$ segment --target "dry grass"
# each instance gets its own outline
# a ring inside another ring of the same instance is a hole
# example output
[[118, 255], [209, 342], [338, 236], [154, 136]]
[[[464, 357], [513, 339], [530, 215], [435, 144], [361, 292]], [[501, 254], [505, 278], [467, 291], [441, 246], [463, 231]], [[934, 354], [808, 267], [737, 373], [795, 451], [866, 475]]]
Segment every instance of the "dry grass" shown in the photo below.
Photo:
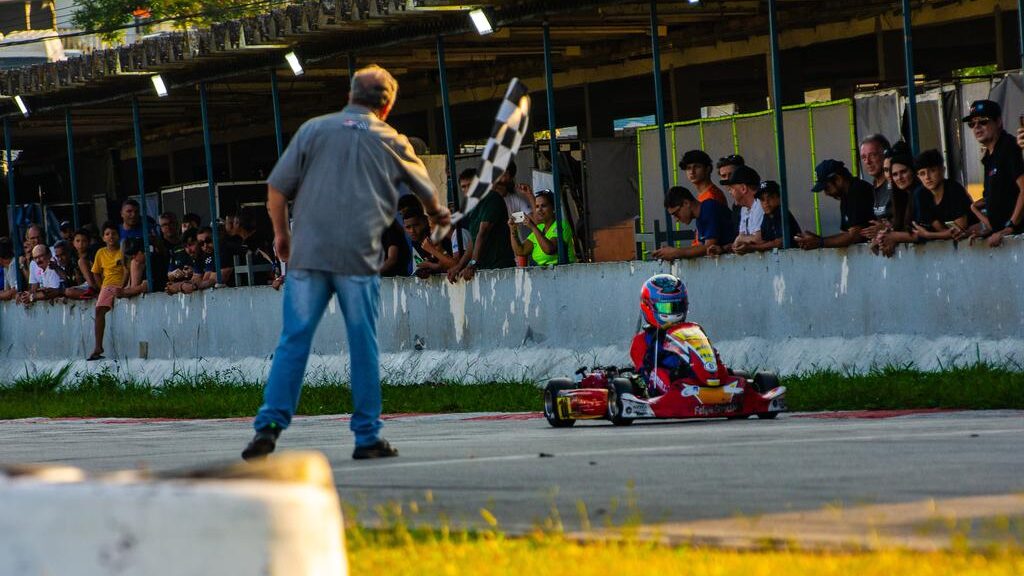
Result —
[[878, 576], [1018, 576], [1024, 573], [1024, 555], [1018, 550], [999, 549], [982, 552], [967, 551], [920, 553], [898, 550], [852, 553], [818, 553], [795, 550], [749, 552], [668, 546], [634, 540], [582, 543], [554, 534], [538, 532], [522, 538], [509, 538], [496, 531], [473, 533], [421, 532], [398, 530], [376, 531], [353, 529], [349, 531], [349, 561], [351, 574], [428, 575], [570, 575], [577, 576], [618, 574], [663, 576], [668, 575], [722, 576], [839, 575]]

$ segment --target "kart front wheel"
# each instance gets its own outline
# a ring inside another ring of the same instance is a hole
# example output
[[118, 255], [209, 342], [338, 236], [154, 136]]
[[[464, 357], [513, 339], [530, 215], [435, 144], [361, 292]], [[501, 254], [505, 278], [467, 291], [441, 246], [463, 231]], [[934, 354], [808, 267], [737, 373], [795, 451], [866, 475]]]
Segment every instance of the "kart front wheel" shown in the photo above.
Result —
[[628, 379], [622, 378], [616, 378], [608, 386], [608, 404], [606, 416], [615, 426], [625, 426], [633, 424], [633, 419], [624, 417], [623, 414], [622, 395], [626, 393], [633, 393], [633, 385]]
[[571, 418], [562, 418], [559, 414], [557, 404], [557, 400], [560, 391], [576, 389], [576, 385], [569, 379], [562, 378], [560, 379], [553, 379], [549, 381], [544, 390], [544, 415], [550, 425], [557, 428], [570, 427], [576, 423], [576, 420]]

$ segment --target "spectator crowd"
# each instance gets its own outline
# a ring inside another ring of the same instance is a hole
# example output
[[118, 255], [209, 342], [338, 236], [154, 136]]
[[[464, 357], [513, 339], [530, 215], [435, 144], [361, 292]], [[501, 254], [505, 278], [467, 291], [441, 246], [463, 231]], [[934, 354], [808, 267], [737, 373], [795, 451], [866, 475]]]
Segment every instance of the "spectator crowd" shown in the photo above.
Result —
[[[691, 246], [663, 246], [651, 252], [653, 257], [668, 261], [729, 253], [738, 254], [777, 249], [783, 247], [783, 217], [788, 221], [788, 229], [793, 245], [802, 249], [835, 248], [866, 242], [875, 253], [891, 257], [899, 244], [943, 240], [983, 241], [992, 248], [1000, 245], [1004, 236], [1021, 232], [1024, 227], [1024, 127], [1018, 130], [1016, 139], [1003, 128], [1000, 104], [989, 100], [975, 100], [963, 120], [982, 149], [984, 187], [981, 199], [974, 201], [960, 181], [947, 177], [943, 154], [934, 148], [913, 156], [908, 145], [902, 141], [892, 144], [881, 134], [870, 135], [860, 142], [859, 151], [866, 179], [856, 178], [841, 160], [826, 159], [816, 165], [813, 193], [822, 193], [839, 202], [840, 231], [823, 237], [802, 228], [791, 213], [782, 214], [779, 183], [765, 180], [737, 154], [721, 158], [713, 168], [711, 157], [701, 149], [685, 152], [679, 164], [694, 190], [679, 186], [667, 190], [664, 206], [672, 218], [684, 224], [695, 223], [696, 237]], [[722, 190], [712, 183], [712, 168], [717, 169], [720, 185], [728, 189], [734, 203], [730, 209]]]
[[[892, 144], [883, 136], [874, 134], [860, 141], [859, 152], [866, 179], [856, 178], [841, 160], [826, 159], [816, 165], [813, 193], [822, 193], [838, 202], [840, 231], [822, 237], [807, 230], [790, 213], [782, 214], [780, 184], [762, 177], [737, 154], [714, 161], [704, 150], [688, 150], [678, 163], [693, 189], [678, 185], [666, 191], [664, 206], [673, 219], [697, 229], [692, 245], [659, 247], [650, 255], [666, 261], [732, 253], [737, 255], [783, 248], [786, 227], [793, 245], [804, 250], [843, 247], [865, 242], [876, 255], [892, 256], [900, 244], [945, 240], [981, 241], [992, 247], [1000, 246], [1004, 236], [1021, 232], [1024, 219], [1024, 127], [1013, 137], [1003, 128], [1001, 107], [991, 100], [974, 101], [964, 121], [983, 150], [984, 188], [981, 199], [974, 201], [960, 182], [946, 176], [944, 157], [939, 150], [926, 150], [914, 157], [905, 141]], [[105, 317], [117, 300], [155, 291], [187, 294], [221, 285], [235, 285], [244, 273], [248, 283], [282, 287], [286, 272], [275, 256], [272, 236], [252, 212], [226, 215], [220, 222], [205, 226], [194, 213], [179, 219], [172, 211], [148, 221], [148, 260], [139, 203], [131, 199], [122, 202], [119, 221], [76, 229], [68, 222], [60, 223], [58, 240], [48, 247], [41, 226], [28, 226], [18, 258], [10, 238], [0, 238], [0, 299], [31, 306], [40, 301], [60, 299], [96, 299], [96, 346], [89, 359], [102, 358]], [[578, 261], [571, 223], [556, 221], [554, 192], [515, 183], [517, 168], [513, 161], [475, 211], [437, 241], [420, 200], [410, 194], [400, 197], [396, 219], [380, 238], [381, 276], [446, 276], [449, 282], [470, 281], [478, 270], [558, 263], [559, 233], [569, 263]], [[476, 173], [472, 169], [457, 175], [464, 196]], [[723, 187], [732, 199], [731, 208]]]

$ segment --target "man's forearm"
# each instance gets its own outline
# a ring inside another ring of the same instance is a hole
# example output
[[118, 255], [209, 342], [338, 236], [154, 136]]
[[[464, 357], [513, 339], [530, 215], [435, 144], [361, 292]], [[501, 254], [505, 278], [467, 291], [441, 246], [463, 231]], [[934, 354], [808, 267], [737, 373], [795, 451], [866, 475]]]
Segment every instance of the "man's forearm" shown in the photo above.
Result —
[[493, 225], [487, 221], [480, 224], [478, 233], [473, 246], [472, 255], [472, 259], [479, 260], [490, 234]]
[[860, 227], [854, 227], [847, 231], [831, 236], [826, 237], [822, 239], [822, 246], [828, 248], [836, 248], [847, 247], [860, 241]]
[[284, 194], [272, 186], [268, 184], [268, 189], [267, 210], [272, 223], [275, 236], [284, 236], [289, 234], [288, 221], [287, 199]]
[[1012, 214], [1011, 219], [1015, 226], [1018, 227], [1022, 224], [1022, 216], [1024, 216], [1024, 175], [1018, 181], [1018, 186], [1020, 190], [1018, 195], [1016, 204]]

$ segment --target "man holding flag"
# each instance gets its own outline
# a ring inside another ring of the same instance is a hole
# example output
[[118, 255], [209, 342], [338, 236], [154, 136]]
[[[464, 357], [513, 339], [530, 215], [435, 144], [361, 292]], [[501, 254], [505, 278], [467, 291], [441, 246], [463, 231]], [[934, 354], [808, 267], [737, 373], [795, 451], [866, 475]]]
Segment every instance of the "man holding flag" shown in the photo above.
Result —
[[[314, 332], [331, 297], [335, 296], [344, 317], [349, 347], [353, 410], [350, 427], [355, 436], [354, 459], [364, 459], [397, 456], [398, 451], [380, 436], [381, 393], [377, 326], [379, 303], [382, 232], [396, 216], [400, 182], [405, 184], [420, 200], [432, 224], [443, 227], [450, 226], [451, 214], [438, 200], [427, 170], [406, 138], [384, 122], [396, 101], [398, 83], [386, 69], [371, 65], [354, 73], [348, 104], [341, 112], [310, 119], [300, 127], [268, 178], [268, 210], [273, 223], [276, 254], [289, 268], [284, 291], [282, 331], [264, 392], [264, 401], [253, 423], [257, 434], [241, 454], [246, 461], [273, 453], [281, 431], [288, 427], [296, 409]], [[294, 239], [288, 225], [288, 201], [293, 201]]]

